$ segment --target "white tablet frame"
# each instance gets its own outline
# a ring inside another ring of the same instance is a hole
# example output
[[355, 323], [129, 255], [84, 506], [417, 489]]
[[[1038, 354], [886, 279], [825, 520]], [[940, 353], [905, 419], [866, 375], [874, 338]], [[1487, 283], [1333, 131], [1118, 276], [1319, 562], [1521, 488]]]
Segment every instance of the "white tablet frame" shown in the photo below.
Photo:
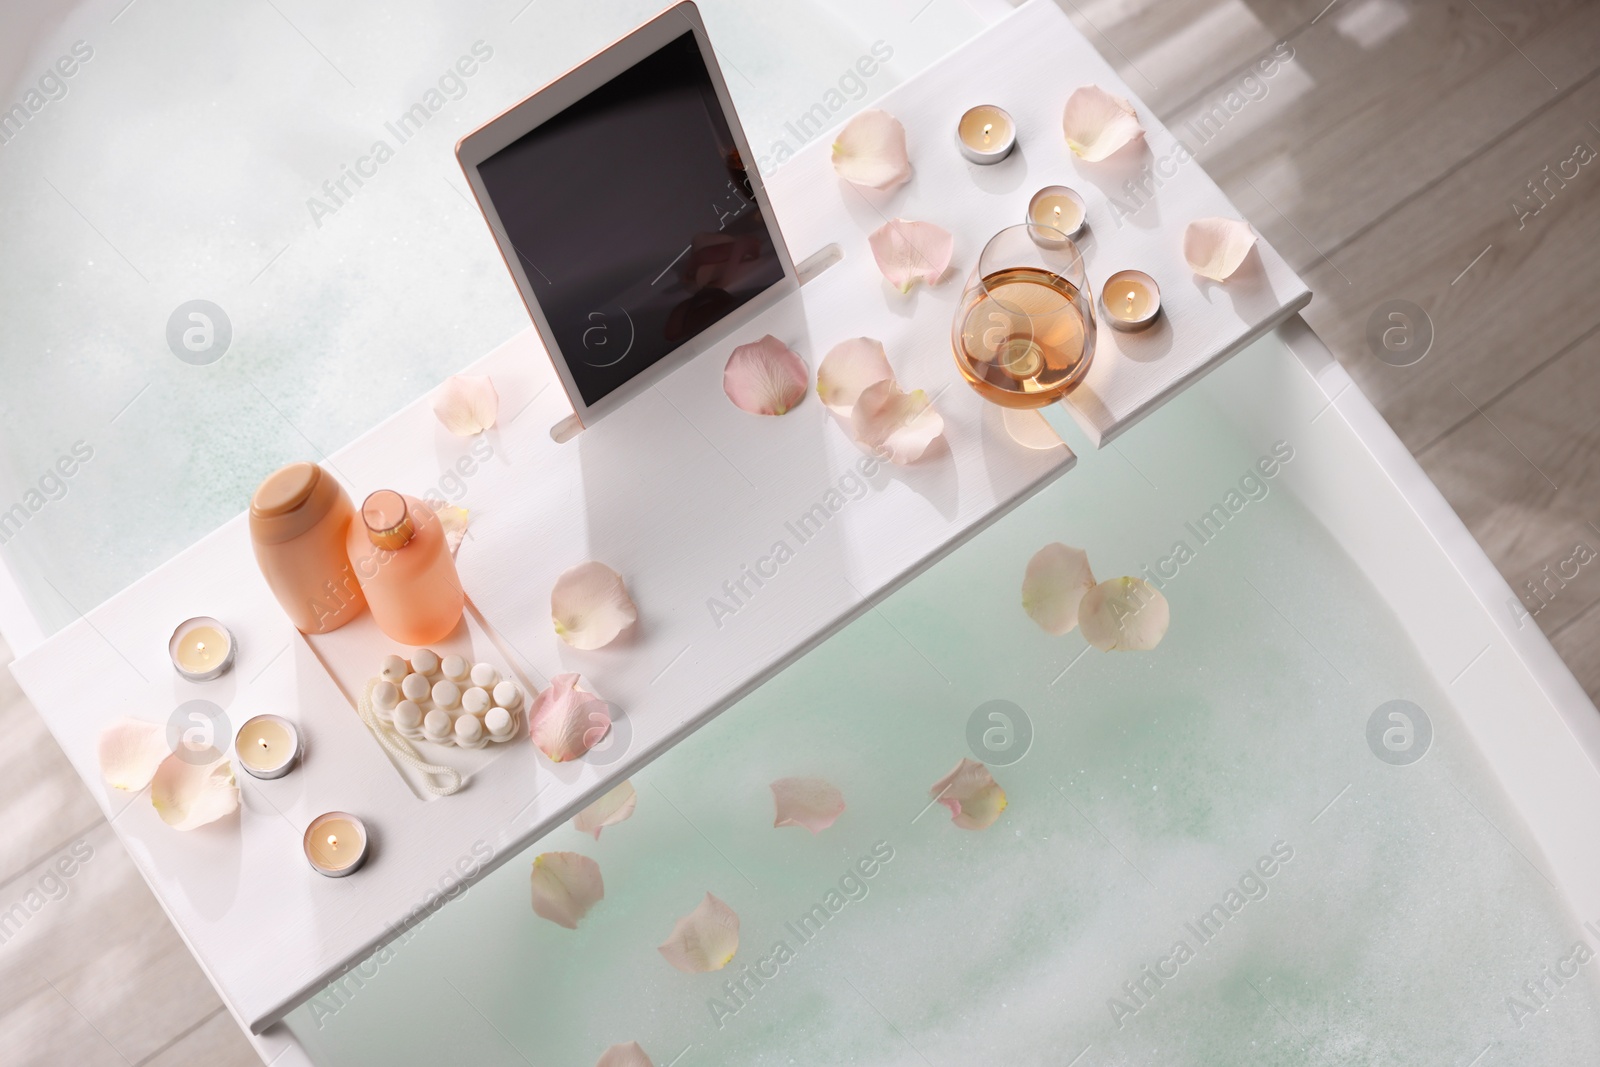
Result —
[[[782, 234], [696, 4], [691, 0], [682, 0], [458, 141], [455, 154], [573, 407], [579, 426], [587, 426], [618, 408], [737, 327], [798, 288], [800, 279]], [[683, 343], [591, 405], [584, 400], [530, 280], [477, 169], [487, 159], [679, 37], [688, 29], [692, 32], [760, 208], [768, 234], [782, 268], [783, 277], [766, 290]]]

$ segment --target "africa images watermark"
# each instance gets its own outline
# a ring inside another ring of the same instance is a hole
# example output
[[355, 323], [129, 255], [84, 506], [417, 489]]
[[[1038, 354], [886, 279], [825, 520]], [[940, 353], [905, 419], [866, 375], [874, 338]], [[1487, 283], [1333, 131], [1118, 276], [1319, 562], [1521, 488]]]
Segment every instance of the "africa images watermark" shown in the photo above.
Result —
[[69, 93], [69, 82], [94, 55], [94, 49], [86, 41], [78, 40], [71, 46], [68, 53], [61, 56], [38, 78], [36, 86], [29, 87], [18, 101], [0, 113], [0, 146], [9, 145], [35, 117], [51, 103], [64, 99]]
[[1567, 557], [1546, 565], [1531, 578], [1524, 581], [1524, 592], [1521, 597], [1515, 596], [1508, 598], [1507, 607], [1519, 631], [1531, 619], [1535, 618], [1556, 599], [1569, 583], [1577, 579], [1584, 568], [1599, 558], [1595, 550], [1584, 541], [1578, 541]]
[[[1551, 964], [1542, 965], [1537, 976], [1524, 981], [1516, 994], [1505, 997], [1505, 1004], [1512, 1023], [1519, 1029], [1523, 1028], [1528, 1018], [1541, 1010], [1547, 1010], [1569, 982], [1577, 977], [1581, 967], [1594, 959], [1595, 951], [1581, 939]], [[1592, 921], [1584, 922], [1584, 929], [1600, 942], [1600, 929]]]
[[1237, 920], [1248, 904], [1264, 900], [1269, 893], [1269, 882], [1293, 859], [1295, 852], [1291, 845], [1281, 840], [1272, 843], [1269, 854], [1261, 856], [1216, 903], [1193, 920], [1183, 924], [1186, 934], [1175, 941], [1166, 954], [1143, 966], [1133, 978], [1121, 984], [1122, 995], [1108, 998], [1107, 1005], [1117, 1029], [1122, 1029], [1128, 1020], [1150, 1005], [1157, 993], [1180, 974], [1183, 966], [1197, 957], [1199, 949], [1218, 939], [1230, 923]]
[[723, 982], [723, 998], [708, 997], [707, 1007], [713, 1022], [719, 1030], [758, 996], [767, 983], [777, 978], [782, 970], [798, 957], [799, 951], [815, 940], [831, 920], [845, 909], [848, 904], [864, 900], [870, 892], [869, 884], [895, 856], [895, 849], [886, 841], [878, 841], [838, 879], [836, 887], [830, 887], [821, 900], [796, 920], [784, 924], [786, 936], [775, 941], [767, 954], [741, 967], [738, 973]]
[[350, 202], [367, 181], [375, 177], [380, 167], [394, 158], [398, 149], [418, 134], [428, 122], [451, 102], [461, 100], [468, 92], [468, 82], [494, 55], [494, 49], [481, 39], [470, 45], [470, 54], [463, 55], [437, 79], [436, 86], [426, 90], [422, 97], [396, 119], [384, 123], [388, 136], [376, 139], [367, 152], [348, 164], [341, 164], [339, 173], [322, 184], [323, 197], [313, 196], [307, 199], [306, 205], [313, 223], [320, 228], [325, 217], [335, 214]]
[[420, 924], [446, 904], [466, 893], [470, 882], [495, 858], [495, 849], [480, 839], [436, 882], [437, 888], [430, 888], [420, 903], [411, 909], [403, 919], [391, 926], [391, 930], [402, 930], [379, 950], [333, 981], [307, 1003], [319, 1031], [332, 1018], [342, 1011], [367, 984], [378, 976], [380, 968], [394, 959], [399, 948], [414, 938], [420, 931]]
[[1579, 178], [1583, 168], [1595, 160], [1599, 154], [1586, 140], [1579, 140], [1574, 145], [1569, 155], [1553, 164], [1545, 164], [1539, 176], [1526, 182], [1527, 196], [1518, 195], [1511, 200], [1511, 209], [1518, 221], [1518, 231], [1525, 229], [1529, 222], [1555, 201], [1571, 182]]
[[1288, 442], [1280, 440], [1237, 480], [1237, 488], [1230, 488], [1219, 501], [1193, 521], [1185, 523], [1185, 532], [1194, 536], [1193, 544], [1186, 535], [1175, 542], [1169, 554], [1142, 568], [1141, 573], [1148, 582], [1158, 590], [1165, 589], [1165, 583], [1176, 578], [1183, 567], [1197, 558], [1199, 551], [1218, 537], [1231, 521], [1239, 516], [1250, 503], [1264, 501], [1270, 494], [1270, 483], [1296, 456], [1295, 450]]
[[835, 124], [835, 117], [845, 108], [848, 101], [859, 101], [867, 95], [867, 84], [894, 55], [894, 48], [881, 39], [872, 44], [867, 55], [863, 55], [837, 79], [837, 85], [826, 90], [821, 99], [784, 126], [787, 135], [775, 140], [766, 154], [757, 157], [759, 171], [767, 173], [791, 159], [798, 150]]
[[85, 440], [79, 440], [36, 480], [36, 487], [31, 487], [24, 492], [21, 499], [0, 511], [0, 545], [4, 545], [21, 533], [30, 520], [51, 503], [61, 500], [68, 494], [70, 481], [94, 455], [94, 449]]
[[1279, 41], [1267, 55], [1253, 64], [1197, 115], [1185, 120], [1173, 149], [1156, 157], [1144, 165], [1138, 177], [1126, 180], [1123, 185], [1126, 201], [1115, 197], [1109, 198], [1118, 229], [1125, 219], [1137, 214], [1154, 201], [1156, 192], [1176, 176], [1180, 168], [1194, 159], [1196, 151], [1219, 136], [1246, 107], [1265, 98], [1270, 90], [1269, 84], [1295, 57], [1294, 48], [1286, 41]]
[[48, 904], [65, 898], [70, 892], [70, 881], [94, 855], [93, 847], [84, 839], [74, 843], [53, 859], [22, 895], [8, 907], [0, 911], [0, 944], [8, 943]]

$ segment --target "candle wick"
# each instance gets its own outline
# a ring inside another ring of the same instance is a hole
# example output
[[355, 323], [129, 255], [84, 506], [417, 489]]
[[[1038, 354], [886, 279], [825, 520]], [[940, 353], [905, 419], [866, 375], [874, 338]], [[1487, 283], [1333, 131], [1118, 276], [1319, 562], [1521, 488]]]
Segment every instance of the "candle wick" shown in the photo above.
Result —
[[334, 835], [329, 835], [328, 840], [328, 844], [332, 847], [337, 848], [337, 837]]
[[257, 739], [263, 749], [269, 748], [269, 744], [265, 738]]
[[986, 142], [989, 140], [992, 129], [992, 124], [986, 124], [984, 128], [984, 138]]

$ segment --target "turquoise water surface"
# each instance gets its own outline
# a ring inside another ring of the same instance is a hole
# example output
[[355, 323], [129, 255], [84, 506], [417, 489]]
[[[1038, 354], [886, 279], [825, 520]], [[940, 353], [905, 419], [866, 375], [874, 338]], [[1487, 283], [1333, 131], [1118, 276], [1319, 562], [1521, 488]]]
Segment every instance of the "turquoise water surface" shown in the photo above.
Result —
[[[1080, 467], [861, 618], [635, 777], [637, 814], [594, 839], [564, 826], [290, 1017], [291, 1029], [320, 1064], [592, 1064], [609, 1044], [638, 1040], [658, 1065], [968, 1065], [1567, 1064], [1600, 1062], [1600, 987], [1587, 936], [1541, 873], [1542, 858], [1378, 592], [1295, 500], [1255, 465], [1273, 451], [1291, 468], [1308, 446], [1248, 438], [1208, 398], [1230, 380], [1293, 357], [1269, 339], [1101, 453], [1080, 446]], [[1034, 550], [1055, 539], [1086, 547], [1098, 576], [1164, 573], [1172, 630], [1155, 652], [1106, 654], [1042, 632], [1020, 610], [1021, 573]], [[537, 852], [578, 851], [601, 864], [607, 896], [573, 932], [535, 917], [529, 903], [529, 869]], [[724, 972], [688, 976], [670, 968], [655, 948], [709, 890], [740, 914], [741, 949]], [[958, 830], [927, 792], [961, 757], [985, 755], [1010, 802], [996, 824], [980, 833]], [[775, 829], [768, 782], [789, 775], [822, 775], [843, 789], [849, 808], [830, 830]], [[1392, 699], [1411, 701], [1432, 724], [1423, 759], [1398, 765], [1367, 734], [1375, 710]], [[974, 711], [992, 700], [1014, 704], [988, 748], [968, 742]], [[1206, 529], [1197, 520], [1220, 502], [1231, 517]]]

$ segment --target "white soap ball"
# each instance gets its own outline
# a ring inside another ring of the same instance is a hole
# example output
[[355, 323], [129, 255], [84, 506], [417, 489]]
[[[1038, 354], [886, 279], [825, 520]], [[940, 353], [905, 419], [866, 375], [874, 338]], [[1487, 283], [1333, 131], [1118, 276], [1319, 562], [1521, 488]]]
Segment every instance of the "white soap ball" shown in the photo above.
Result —
[[502, 740], [509, 736], [513, 727], [511, 713], [504, 708], [497, 707], [491, 709], [485, 714], [483, 722], [490, 736], [497, 740]]
[[452, 728], [452, 721], [450, 716], [445, 712], [436, 708], [428, 712], [423, 721], [423, 733], [431, 741], [445, 741], [451, 736]]
[[461, 697], [461, 705], [464, 711], [471, 715], [481, 716], [491, 707], [491, 699], [489, 693], [481, 687], [473, 687], [466, 690]]
[[522, 693], [515, 683], [509, 680], [505, 680], [498, 683], [493, 690], [493, 700], [497, 706], [513, 711], [520, 710], [522, 701]]
[[409, 700], [401, 700], [393, 710], [393, 722], [400, 730], [414, 732], [420, 728], [424, 718], [422, 710], [418, 704]]
[[429, 698], [430, 684], [424, 675], [415, 673], [406, 676], [401, 683], [400, 690], [404, 698], [419, 703], [425, 702]]
[[440, 669], [445, 678], [459, 684], [468, 679], [470, 672], [470, 666], [462, 656], [452, 654], [444, 657], [441, 661]]
[[372, 692], [372, 701], [379, 711], [392, 711], [401, 700], [401, 694], [398, 686], [395, 682], [388, 680], [382, 680], [375, 685]]
[[470, 676], [473, 685], [491, 691], [500, 680], [498, 672], [492, 664], [480, 662], [472, 667]]
[[411, 670], [405, 659], [397, 655], [389, 655], [384, 658], [380, 672], [381, 679], [397, 686]]
[[458, 706], [461, 698], [461, 691], [456, 683], [448, 679], [442, 679], [433, 685], [431, 692], [432, 699], [437, 708], [448, 709], [453, 709]]
[[458, 742], [469, 745], [478, 742], [483, 737], [483, 723], [473, 715], [463, 715], [455, 720], [454, 727], [454, 732]]
[[425, 676], [432, 676], [439, 672], [440, 666], [440, 660], [437, 654], [429, 649], [421, 649], [413, 653], [411, 660], [412, 669], [416, 672]]

